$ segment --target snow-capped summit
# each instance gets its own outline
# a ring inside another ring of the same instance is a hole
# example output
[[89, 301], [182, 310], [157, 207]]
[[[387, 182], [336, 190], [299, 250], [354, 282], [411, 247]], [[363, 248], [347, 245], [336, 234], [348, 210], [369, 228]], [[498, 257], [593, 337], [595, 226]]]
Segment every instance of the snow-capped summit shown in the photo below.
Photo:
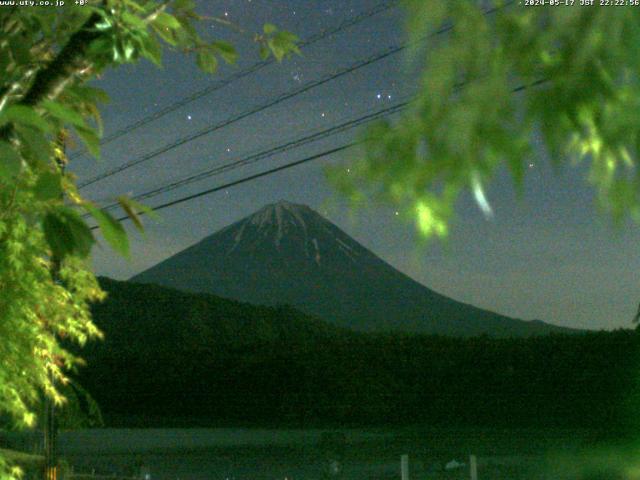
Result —
[[251, 224], [259, 226], [269, 226], [274, 224], [278, 226], [278, 230], [281, 234], [287, 224], [295, 224], [304, 228], [305, 216], [314, 213], [309, 207], [282, 200], [277, 203], [267, 205], [250, 217]]
[[270, 205], [206, 238], [131, 279], [136, 282], [153, 283], [189, 291], [212, 293], [225, 297], [257, 304], [289, 304], [303, 311], [343, 326], [364, 330], [394, 330], [459, 335], [473, 335], [483, 333], [494, 335], [524, 335], [547, 332], [555, 328], [550, 325], [516, 320], [455, 301], [437, 293], [411, 279], [382, 260], [335, 225], [307, 206], [281, 201]]
[[254, 227], [265, 235], [273, 234], [276, 247], [279, 247], [281, 241], [284, 236], [298, 230], [303, 234], [305, 241], [308, 241], [307, 234], [308, 229], [306, 221], [316, 213], [308, 207], [284, 201], [278, 203], [267, 205], [247, 219], [240, 228], [235, 239], [238, 243], [242, 241], [242, 237], [248, 225]]
[[283, 253], [320, 266], [325, 252], [329, 257], [342, 257], [339, 259], [354, 262], [358, 257], [367, 253], [359, 244], [308, 206], [284, 201], [267, 205], [252, 215], [224, 229], [220, 233], [233, 232], [233, 241], [226, 251], [227, 255], [240, 251], [252, 250], [254, 254], [257, 248], [264, 250], [275, 249], [271, 254], [279, 256]]

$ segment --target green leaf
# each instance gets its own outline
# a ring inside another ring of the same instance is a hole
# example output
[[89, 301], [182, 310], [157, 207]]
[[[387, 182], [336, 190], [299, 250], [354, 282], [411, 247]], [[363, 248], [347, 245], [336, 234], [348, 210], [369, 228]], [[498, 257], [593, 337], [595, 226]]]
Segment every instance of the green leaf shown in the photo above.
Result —
[[50, 162], [52, 153], [52, 145], [48, 138], [40, 131], [30, 127], [20, 125], [15, 128], [21, 140], [23, 148], [23, 155], [34, 163], [39, 163], [43, 165], [47, 165]]
[[270, 49], [269, 48], [266, 44], [262, 44], [259, 51], [260, 58], [263, 60], [267, 60], [269, 57], [271, 53]]
[[179, 21], [172, 15], [165, 12], [160, 12], [153, 21], [154, 25], [156, 25], [161, 28], [163, 27], [168, 28], [172, 30], [180, 29], [181, 25]]
[[17, 36], [12, 36], [14, 37], [10, 39], [9, 44], [12, 54], [14, 58], [18, 64], [29, 64], [31, 60], [30, 52], [29, 47], [22, 39]]
[[144, 228], [140, 218], [136, 211], [125, 199], [127, 197], [122, 197], [118, 199], [119, 203], [123, 209], [139, 231], [144, 231]]
[[125, 257], [129, 257], [129, 244], [126, 232], [120, 222], [119, 222], [107, 212], [99, 209], [90, 204], [84, 204], [83, 206], [92, 217], [96, 220], [105, 239], [109, 243], [112, 248]]
[[4, 141], [0, 141], [0, 180], [9, 180], [18, 175], [21, 169], [21, 159], [18, 153], [14, 150], [10, 144]]
[[35, 195], [38, 200], [45, 201], [56, 199], [61, 199], [63, 192], [61, 184], [61, 175], [57, 173], [47, 171], [40, 175], [33, 190]]
[[4, 50], [3, 50], [1, 51], [0, 52], [0, 71], [4, 71], [8, 70], [11, 64], [13, 63], [8, 51]]
[[120, 205], [139, 231], [143, 232], [144, 228], [139, 215], [143, 213], [153, 217], [157, 217], [157, 215], [150, 207], [143, 205], [128, 197], [124, 196], [120, 196], [117, 200]]
[[146, 30], [147, 26], [145, 22], [139, 17], [125, 10], [122, 15], [123, 21], [132, 27], [136, 29], [142, 30]]
[[180, 22], [182, 28], [175, 31], [180, 40], [181, 45], [187, 47], [197, 45], [200, 41], [200, 37], [197, 31], [193, 25], [188, 18], [182, 17], [177, 18]]
[[156, 65], [161, 67], [162, 59], [162, 50], [157, 38], [145, 32], [145, 34], [141, 36], [142, 48], [142, 55]]
[[238, 57], [237, 51], [234, 46], [227, 42], [221, 41], [216, 41], [211, 44], [212, 49], [223, 58], [226, 62], [231, 64], [235, 63]]
[[159, 220], [160, 218], [159, 214], [157, 213], [150, 207], [141, 203], [140, 203], [133, 199], [125, 196], [118, 197], [118, 202], [124, 207], [126, 212], [127, 210], [122, 203], [127, 204], [128, 208], [136, 211], [138, 215], [143, 214], [155, 220]]
[[300, 53], [296, 43], [299, 40], [297, 36], [287, 31], [279, 31], [274, 36], [267, 40], [267, 45], [278, 61], [279, 61], [293, 53]]
[[89, 152], [96, 158], [100, 158], [100, 138], [96, 131], [92, 128], [88, 127], [77, 127], [76, 131], [78, 135], [83, 141]]
[[172, 34], [172, 32], [169, 28], [153, 25], [154, 30], [158, 35], [163, 40], [167, 43], [172, 46], [176, 46], [177, 44], [176, 40]]
[[47, 100], [42, 102], [42, 106], [53, 116], [58, 119], [67, 124], [82, 128], [86, 126], [85, 122], [82, 116], [77, 112], [59, 102]]
[[272, 40], [268, 40], [267, 43], [269, 49], [279, 63], [283, 59], [285, 55], [285, 54], [284, 50], [275, 42]]
[[124, 0], [124, 2], [127, 6], [132, 8], [132, 9], [142, 13], [145, 13], [146, 11], [142, 6], [138, 4], [138, 0]]
[[4, 113], [0, 117], [0, 125], [7, 124], [5, 123], [13, 122], [34, 127], [44, 132], [51, 132], [51, 125], [36, 112], [34, 108], [21, 105], [12, 105], [6, 109]]
[[111, 59], [112, 57], [113, 40], [112, 37], [102, 36], [91, 42], [87, 50], [87, 54], [90, 58], [95, 59]]
[[184, 11], [192, 11], [195, 9], [196, 5], [194, 1], [192, 0], [175, 0], [173, 7], [175, 10]]
[[218, 62], [215, 56], [211, 51], [207, 50], [202, 51], [198, 52], [196, 60], [198, 67], [202, 70], [207, 73], [214, 73], [217, 68]]
[[86, 102], [98, 103], [107, 103], [111, 100], [108, 95], [104, 90], [97, 88], [85, 85], [76, 85], [69, 88], [77, 97]]
[[113, 28], [113, 19], [109, 18], [106, 13], [107, 12], [101, 12], [102, 20], [95, 25], [95, 29], [103, 32]]
[[264, 33], [268, 35], [275, 33], [278, 29], [277, 28], [274, 24], [269, 23], [265, 23], [267, 24], [264, 24], [263, 29]]
[[130, 62], [135, 61], [138, 57], [139, 53], [133, 41], [127, 41], [129, 42], [124, 42], [122, 47], [123, 55], [125, 61]]
[[279, 31], [275, 36], [274, 34], [274, 39], [289, 47], [290, 48], [294, 44], [299, 41], [299, 37], [291, 32], [285, 31]]
[[45, 238], [52, 251], [53, 256], [62, 259], [70, 255], [77, 255], [83, 258], [87, 257], [95, 241], [90, 229], [78, 214], [74, 211], [66, 207], [61, 207], [47, 213], [43, 220], [42, 224]]

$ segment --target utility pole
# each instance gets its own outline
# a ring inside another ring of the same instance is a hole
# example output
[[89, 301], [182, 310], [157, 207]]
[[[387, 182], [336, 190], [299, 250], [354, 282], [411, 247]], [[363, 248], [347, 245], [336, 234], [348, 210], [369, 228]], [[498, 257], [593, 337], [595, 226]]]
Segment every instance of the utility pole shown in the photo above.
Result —
[[[57, 432], [55, 413], [55, 405], [51, 397], [45, 396], [44, 403], [44, 480], [57, 480], [56, 436]], [[56, 165], [61, 174], [63, 174], [67, 163], [66, 152], [66, 140], [67, 134], [65, 130], [60, 130], [55, 141], [54, 154]], [[60, 283], [60, 267], [61, 259], [54, 254], [51, 259], [51, 265], [50, 269], [51, 275], [55, 283]], [[51, 369], [49, 375], [49, 381], [53, 384], [55, 380]], [[61, 193], [61, 201], [63, 198], [63, 193]], [[56, 362], [55, 357], [51, 361]]]
[[[56, 480], [57, 474], [56, 470], [55, 447], [55, 406], [53, 401], [49, 397], [45, 397], [44, 426], [44, 455], [45, 461], [44, 480]], [[49, 377], [50, 381], [53, 382], [53, 377], [50, 372]]]

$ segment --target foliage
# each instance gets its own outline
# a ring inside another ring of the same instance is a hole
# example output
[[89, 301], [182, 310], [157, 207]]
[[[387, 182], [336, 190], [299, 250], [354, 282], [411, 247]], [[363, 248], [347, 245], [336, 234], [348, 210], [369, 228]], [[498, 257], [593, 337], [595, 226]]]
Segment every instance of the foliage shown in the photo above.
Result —
[[501, 168], [508, 168], [518, 189], [522, 188], [533, 138], [540, 137], [555, 164], [590, 162], [589, 182], [596, 188], [599, 204], [619, 222], [627, 215], [640, 222], [640, 170], [637, 163], [640, 144], [640, 55], [637, 46], [640, 39], [640, 9], [632, 7], [586, 7], [575, 1], [572, 6], [527, 6], [517, 1], [406, 0], [411, 65], [420, 70], [417, 96], [399, 120], [380, 122], [365, 135], [365, 153], [348, 176], [335, 175], [337, 184], [354, 199], [361, 199], [367, 192], [401, 206], [416, 220], [419, 230], [426, 235], [445, 236], [456, 199], [464, 190], [470, 191], [485, 214], [491, 215], [491, 207], [483, 189]]
[[[635, 331], [600, 332], [509, 338], [364, 334], [342, 329], [290, 309], [255, 306], [204, 294], [191, 294], [157, 286], [100, 279], [101, 286], [109, 293], [108, 300], [94, 306], [94, 319], [106, 334], [106, 341], [89, 345], [86, 350], [89, 366], [81, 371], [80, 381], [102, 406], [107, 425], [153, 427], [231, 425], [289, 427], [414, 424], [471, 427], [577, 427], [612, 433], [626, 427], [637, 428], [628, 421], [638, 390], [632, 366], [640, 350], [640, 336]], [[127, 372], [112, 379], [113, 371]]]
[[[80, 213], [86, 212], [94, 218], [108, 243], [121, 254], [128, 254], [128, 243], [124, 229], [113, 217], [80, 195], [73, 175], [63, 170], [66, 160], [64, 153], [65, 137], [72, 131], [93, 155], [98, 156], [101, 127], [99, 104], [108, 99], [105, 92], [85, 84], [108, 68], [144, 58], [159, 65], [164, 47], [195, 55], [197, 63], [207, 72], [214, 72], [219, 60], [232, 63], [237, 56], [234, 47], [221, 39], [206, 39], [196, 30], [197, 22], [212, 20], [196, 14], [193, 0], [154, 1], [150, 0], [105, 0], [78, 6], [51, 8], [13, 6], [0, 9], [0, 142], [0, 318], [0, 414], [8, 413], [18, 425], [34, 425], [34, 407], [43, 391], [58, 404], [64, 400], [57, 386], [67, 384], [66, 372], [79, 363], [79, 359], [62, 346], [60, 341], [81, 343], [101, 335], [91, 320], [88, 303], [102, 299], [104, 295], [89, 269], [87, 259], [96, 240]], [[270, 25], [254, 37], [264, 54], [281, 59], [297, 51], [295, 36]], [[124, 210], [140, 226], [138, 216], [141, 206], [126, 198], [118, 198]], [[13, 474], [0, 465], [0, 479]]]
[[37, 478], [36, 473], [40, 473], [42, 470], [43, 459], [41, 456], [26, 454], [22, 452], [0, 448], [0, 466], [3, 470], [7, 469], [7, 465], [5, 465], [4, 460], [5, 459], [13, 465], [10, 469], [11, 475], [18, 476], [29, 478]]

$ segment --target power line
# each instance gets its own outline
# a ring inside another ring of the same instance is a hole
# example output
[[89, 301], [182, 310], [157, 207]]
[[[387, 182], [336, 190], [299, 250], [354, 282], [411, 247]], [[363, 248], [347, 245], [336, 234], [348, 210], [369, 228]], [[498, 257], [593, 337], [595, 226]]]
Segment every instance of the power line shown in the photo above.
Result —
[[[400, 52], [407, 48], [409, 44], [405, 43], [401, 45], [388, 47], [385, 51], [371, 56], [339, 71], [308, 83], [297, 89], [285, 93], [261, 105], [252, 108], [216, 124], [210, 126], [195, 133], [178, 139], [173, 142], [146, 154], [139, 158], [125, 163], [108, 171], [93, 177], [78, 184], [81, 189], [152, 159], [160, 155], [208, 134], [228, 126], [250, 116], [263, 111], [276, 105], [336, 79], [384, 59]], [[514, 0], [486, 11], [485, 15], [491, 14], [512, 4]], [[452, 29], [454, 25], [447, 25], [429, 36], [440, 35]]]
[[[200, 172], [140, 194], [132, 198], [138, 201], [145, 200], [201, 180], [233, 170], [299, 147], [349, 130], [385, 116], [391, 115], [402, 110], [407, 106], [408, 102], [401, 102], [394, 105], [359, 117], [310, 134], [305, 136], [248, 156], [244, 158]], [[111, 210], [120, 204], [115, 202], [104, 207], [103, 210]]]
[[[212, 83], [206, 87], [163, 108], [106, 136], [101, 140], [100, 145], [105, 145], [177, 110], [232, 83], [250, 75], [274, 63], [274, 57], [269, 59], [256, 63], [221, 80]], [[382, 3], [342, 22], [334, 28], [321, 30], [298, 44], [299, 48], [305, 48], [335, 34], [339, 33], [372, 17], [396, 7], [398, 1]], [[79, 152], [69, 157], [74, 160], [85, 152]]]
[[[355, 146], [362, 142], [353, 142], [290, 163], [222, 185], [155, 206], [152, 210], [160, 210], [166, 208], [212, 193], [260, 178], [314, 160], [328, 156]], [[210, 170], [173, 183], [139, 196], [149, 195], [155, 196], [183, 185], [213, 175]], [[330, 130], [339, 128], [347, 124], [343, 124], [302, 139], [285, 144], [272, 150], [283, 148], [297, 143], [301, 144], [308, 143], [310, 137], [326, 133]], [[528, 84], [521, 85], [512, 89], [512, 93], [543, 84], [550, 80], [543, 78]], [[254, 161], [256, 157], [270, 153], [270, 150], [230, 164], [224, 165], [213, 170], [225, 169], [234, 165], [242, 163], [250, 159]], [[387, 52], [383, 53], [384, 58], [405, 48], [407, 44], [396, 47], [390, 47]], [[510, 1], [500, 7], [492, 8], [484, 13], [489, 14], [511, 5], [515, 1]], [[408, 102], [404, 102], [388, 109], [394, 109], [394, 113], [406, 107]], [[451, 30], [454, 26], [450, 25], [436, 32], [435, 35]], [[359, 63], [371, 64], [375, 56]], [[382, 116], [381, 111], [370, 115], [378, 117]], [[128, 220], [128, 215], [117, 219], [119, 221]], [[462, 88], [464, 84], [455, 85], [456, 90]], [[353, 123], [361, 120], [367, 116], [352, 121]], [[99, 226], [95, 226], [90, 229], [95, 230]], [[111, 205], [106, 208], [111, 208], [116, 205]]]
[[[225, 189], [263, 177], [281, 171], [321, 158], [343, 151], [353, 147], [362, 142], [352, 142], [308, 157], [262, 172], [242, 178], [238, 180], [177, 199], [153, 207], [154, 212], [182, 203]], [[129, 216], [124, 216], [117, 219], [117, 221], [129, 220]], [[100, 228], [97, 225], [89, 228], [93, 230]]]
[[[236, 180], [225, 184], [214, 187], [170, 201], [163, 203], [152, 208], [153, 211], [157, 211], [189, 201], [212, 193], [239, 185], [260, 178], [306, 163], [335, 154], [363, 143], [361, 142], [353, 142], [318, 153], [293, 162], [288, 163], [271, 169]], [[516, 93], [548, 82], [550, 79], [543, 78], [527, 84], [521, 85], [512, 89], [510, 93]], [[118, 217], [116, 221], [123, 221], [131, 218], [128, 216]], [[99, 226], [92, 226], [91, 230], [99, 229]], [[457, 90], [461, 88], [465, 85], [456, 85]], [[406, 107], [406, 104], [401, 107]], [[143, 215], [143, 212], [138, 213]]]
[[[210, 177], [219, 175], [238, 168], [249, 165], [270, 157], [331, 136], [344, 132], [382, 117], [389, 116], [404, 110], [410, 102], [404, 101], [378, 111], [364, 115], [355, 119], [347, 121], [329, 128], [314, 132], [305, 136], [248, 156], [244, 158], [197, 173], [134, 196], [133, 199], [139, 201], [154, 197]], [[519, 86], [513, 89], [512, 94], [523, 90], [546, 83], [549, 79], [540, 79], [529, 84]], [[110, 210], [117, 207], [119, 203], [115, 202], [103, 207], [103, 210]], [[463, 85], [458, 85], [456, 89], [462, 88]]]
[[222, 121], [207, 127], [189, 135], [180, 138], [171, 143], [159, 148], [136, 159], [132, 160], [101, 174], [95, 176], [78, 185], [81, 189], [143, 163], [178, 147], [251, 116], [261, 112], [308, 91], [389, 57], [405, 49], [406, 45], [389, 47], [384, 51], [357, 62], [332, 74], [327, 75], [281, 95], [269, 101]]

